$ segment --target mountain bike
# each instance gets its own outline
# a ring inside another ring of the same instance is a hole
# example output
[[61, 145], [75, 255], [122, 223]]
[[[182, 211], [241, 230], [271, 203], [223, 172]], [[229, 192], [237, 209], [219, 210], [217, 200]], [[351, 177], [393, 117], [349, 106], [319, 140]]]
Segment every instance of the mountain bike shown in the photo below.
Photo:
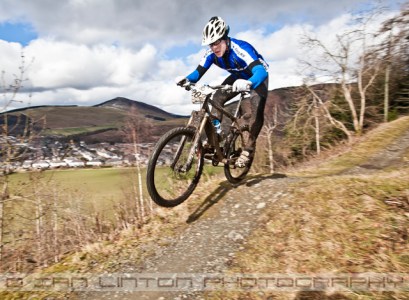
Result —
[[[241, 182], [249, 172], [252, 162], [252, 157], [248, 165], [242, 168], [234, 166], [245, 146], [249, 136], [248, 114], [242, 114], [240, 107], [243, 100], [251, 94], [247, 92], [240, 92], [238, 103], [234, 112], [231, 112], [214, 101], [213, 97], [216, 92], [227, 93], [232, 91], [232, 87], [228, 85], [211, 86], [207, 85], [198, 86], [189, 82], [183, 86], [192, 92], [192, 102], [200, 105], [200, 109], [192, 112], [191, 116], [186, 126], [173, 129], [164, 134], [157, 143], [150, 157], [147, 168], [147, 188], [152, 200], [160, 206], [173, 207], [182, 203], [192, 194], [198, 183], [203, 171], [205, 159], [211, 161], [213, 166], [218, 166], [220, 162], [224, 164], [224, 173], [228, 181], [234, 184]], [[225, 135], [217, 134], [213, 121], [215, 117], [211, 112], [211, 106], [227, 118], [232, 121]]]

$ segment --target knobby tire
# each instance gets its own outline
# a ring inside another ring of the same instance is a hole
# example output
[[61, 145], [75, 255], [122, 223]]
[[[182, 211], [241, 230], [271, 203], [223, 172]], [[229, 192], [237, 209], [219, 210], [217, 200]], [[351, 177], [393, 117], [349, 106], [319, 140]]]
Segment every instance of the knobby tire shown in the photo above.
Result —
[[235, 161], [237, 160], [241, 153], [244, 149], [245, 145], [245, 139], [244, 137], [249, 135], [248, 129], [243, 129], [243, 130], [235, 132], [229, 142], [228, 140], [227, 159], [230, 161], [224, 165], [224, 172], [227, 179], [230, 183], [235, 184], [240, 183], [246, 176], [250, 170], [253, 160], [252, 156], [247, 166], [243, 168], [239, 168], [234, 165]]
[[[178, 205], [185, 201], [192, 193], [196, 187], [203, 171], [204, 159], [202, 153], [202, 149], [200, 141], [199, 141], [191, 168], [186, 172], [179, 172], [179, 167], [184, 165], [186, 154], [191, 147], [196, 132], [195, 128], [179, 127], [171, 130], [161, 137], [154, 149], [148, 164], [147, 171], [147, 189], [153, 201], [157, 204], [164, 207], [173, 207]], [[179, 154], [175, 161], [176, 143], [186, 136], [186, 140], [180, 154]], [[172, 163], [175, 167], [171, 168]], [[183, 188], [181, 185], [187, 185]]]

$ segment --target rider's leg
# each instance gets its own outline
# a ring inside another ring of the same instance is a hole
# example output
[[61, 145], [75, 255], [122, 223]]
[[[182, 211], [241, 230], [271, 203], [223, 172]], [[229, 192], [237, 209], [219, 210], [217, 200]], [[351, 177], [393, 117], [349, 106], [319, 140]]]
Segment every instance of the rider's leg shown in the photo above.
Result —
[[250, 106], [256, 105], [255, 113], [255, 117], [251, 119], [251, 123], [250, 130], [249, 139], [246, 146], [246, 149], [250, 151], [254, 151], [255, 150], [256, 142], [258, 136], [263, 126], [264, 120], [264, 114], [265, 104], [267, 99], [264, 97], [260, 97], [257, 95], [252, 96], [250, 99], [252, 105]]
[[255, 117], [252, 119], [252, 123], [250, 127], [250, 135], [247, 147], [245, 148], [250, 148], [247, 150], [253, 151], [255, 150], [256, 140], [263, 126], [264, 120], [264, 115], [265, 105], [267, 100], [268, 90], [268, 77], [262, 84], [252, 91], [250, 99], [251, 107], [256, 107], [255, 114], [250, 111], [250, 114]]
[[[217, 90], [213, 97], [213, 100], [221, 106], [224, 107], [224, 104], [229, 100], [236, 96], [239, 93], [233, 93], [221, 90]], [[211, 145], [215, 145], [218, 141], [214, 141], [213, 138], [213, 128], [210, 124], [206, 124], [205, 129], [206, 135], [208, 139], [208, 143]], [[219, 120], [221, 123], [223, 116], [221, 112], [213, 107], [212, 108], [211, 112], [212, 118], [220, 119]], [[234, 80], [233, 80], [232, 76], [230, 76], [226, 78], [222, 84], [233, 84]]]
[[[250, 114], [252, 117], [250, 123], [250, 131], [249, 138], [243, 151], [236, 163], [237, 166], [242, 167], [246, 166], [249, 161], [254, 154], [256, 145], [256, 141], [259, 134], [263, 126], [264, 120], [264, 113], [265, 105], [267, 100], [268, 88], [268, 78], [261, 85], [251, 92], [250, 99], [242, 107], [244, 114]], [[253, 107], [257, 107], [254, 110]], [[252, 112], [255, 111], [255, 114]]]
[[[224, 104], [231, 99], [237, 95], [237, 93], [234, 93], [225, 91], [217, 90], [213, 97], [213, 101], [217, 103], [221, 106], [224, 107]], [[212, 106], [211, 113], [213, 116], [221, 121], [222, 121], [223, 117], [222, 113], [214, 107], [213, 108]]]
[[[219, 90], [214, 94], [213, 99], [213, 101], [217, 102], [220, 106], [224, 107], [224, 104], [231, 99], [235, 97], [239, 93], [235, 92], [228, 92], [224, 90]], [[211, 114], [221, 121], [222, 121], [223, 116], [220, 111], [212, 107]], [[224, 80], [222, 84], [225, 85], [232, 85], [236, 79], [231, 75]]]

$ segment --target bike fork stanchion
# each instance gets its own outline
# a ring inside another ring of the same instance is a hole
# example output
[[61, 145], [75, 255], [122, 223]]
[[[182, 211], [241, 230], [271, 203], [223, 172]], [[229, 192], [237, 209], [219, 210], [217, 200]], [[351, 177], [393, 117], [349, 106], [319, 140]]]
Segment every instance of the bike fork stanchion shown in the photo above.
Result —
[[[187, 138], [186, 136], [183, 136], [181, 140], [174, 156], [173, 162], [172, 162], [171, 166], [170, 166], [173, 171], [177, 162], [178, 161]], [[186, 126], [187, 127], [188, 127], [192, 124], [194, 117], [194, 112], [193, 110], [191, 117], [190, 117], [188, 122]]]
[[197, 131], [195, 136], [191, 147], [189, 153], [188, 159], [185, 165], [183, 166], [182, 171], [185, 172], [189, 170], [193, 161], [193, 159], [196, 153], [199, 143], [200, 138], [205, 126], [208, 119], [208, 115], [206, 114], [203, 119]]
[[172, 162], [171, 166], [170, 166], [173, 171], [175, 167], [175, 166], [178, 161], [182, 151], [187, 138], [186, 136], [183, 136], [180, 142], [177, 150], [174, 156], [173, 162]]

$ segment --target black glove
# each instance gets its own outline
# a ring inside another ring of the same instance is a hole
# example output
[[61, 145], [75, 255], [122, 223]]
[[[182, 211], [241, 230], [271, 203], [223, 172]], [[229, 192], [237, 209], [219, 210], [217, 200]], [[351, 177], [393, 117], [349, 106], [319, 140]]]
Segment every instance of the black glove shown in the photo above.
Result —
[[186, 85], [189, 81], [186, 77], [182, 76], [179, 76], [175, 78], [175, 82], [178, 86], [182, 86], [182, 87]]

